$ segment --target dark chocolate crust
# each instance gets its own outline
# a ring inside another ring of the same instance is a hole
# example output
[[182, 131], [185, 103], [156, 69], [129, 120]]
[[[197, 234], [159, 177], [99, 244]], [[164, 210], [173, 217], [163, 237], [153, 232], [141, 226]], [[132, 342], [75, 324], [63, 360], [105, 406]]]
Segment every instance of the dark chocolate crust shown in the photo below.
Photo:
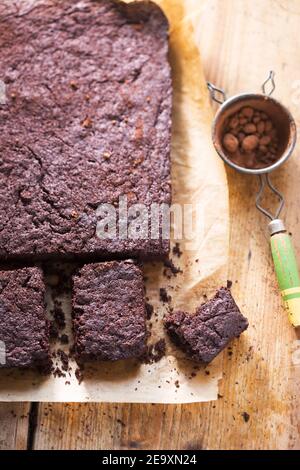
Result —
[[5, 344], [6, 359], [5, 364], [0, 364], [0, 367], [35, 368], [49, 371], [50, 359], [50, 350], [49, 337], [50, 333], [49, 322], [46, 317], [44, 296], [45, 290], [42, 271], [38, 268], [25, 268], [12, 271], [0, 271], [0, 341]]
[[194, 315], [179, 311], [172, 314], [165, 320], [165, 326], [171, 338], [177, 346], [184, 350], [191, 359], [203, 363], [209, 363], [224, 349], [231, 340], [239, 335], [248, 328], [248, 321], [241, 313], [232, 296], [230, 291], [225, 288], [221, 288], [214, 298], [199, 307]]
[[123, 359], [140, 357], [145, 351], [146, 333], [146, 326], [145, 322], [146, 314], [144, 295], [143, 277], [140, 268], [130, 261], [99, 263], [85, 265], [73, 279], [73, 315], [76, 357], [80, 361], [92, 361], [97, 360], [114, 361]]
[[54, 257], [96, 256], [106, 260], [117, 256], [148, 258], [165, 256], [169, 249], [169, 241], [161, 239], [100, 239], [96, 236], [97, 208], [101, 203], [111, 203], [118, 209], [119, 196], [127, 196], [128, 204], [142, 203], [149, 207], [151, 203], [171, 203], [170, 166], [171, 99], [172, 91], [170, 68], [168, 61], [168, 23], [160, 8], [152, 2], [139, 2], [128, 5], [111, 0], [47, 0], [37, 5], [18, 10], [22, 2], [6, 0], [0, 0], [0, 80], [5, 81], [7, 104], [0, 104], [1, 141], [0, 146], [0, 260], [39, 259]]

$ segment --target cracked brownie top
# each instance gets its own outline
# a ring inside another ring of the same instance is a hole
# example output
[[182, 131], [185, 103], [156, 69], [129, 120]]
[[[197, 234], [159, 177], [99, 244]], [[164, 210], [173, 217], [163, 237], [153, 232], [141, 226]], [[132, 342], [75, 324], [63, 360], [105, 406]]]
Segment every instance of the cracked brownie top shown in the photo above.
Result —
[[0, 105], [1, 142], [0, 147], [0, 259], [46, 258], [51, 256], [96, 255], [107, 257], [118, 254], [145, 257], [166, 255], [169, 247], [168, 240], [132, 239], [100, 239], [96, 236], [97, 208], [101, 203], [111, 203], [118, 210], [119, 196], [126, 196], [129, 206], [135, 203], [170, 203], [170, 140], [171, 86], [170, 69], [167, 58], [168, 46], [168, 24], [160, 9], [152, 2], [140, 2], [128, 5], [110, 0], [45, 0], [38, 3], [0, 0], [0, 79], [6, 84], [6, 102]]

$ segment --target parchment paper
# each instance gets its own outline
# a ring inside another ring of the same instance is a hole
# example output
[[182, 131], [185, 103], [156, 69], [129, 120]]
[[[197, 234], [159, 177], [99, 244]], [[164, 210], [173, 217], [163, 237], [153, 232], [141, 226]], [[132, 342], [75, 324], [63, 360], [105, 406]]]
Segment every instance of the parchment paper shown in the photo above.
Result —
[[[201, 0], [157, 0], [158, 4], [162, 7], [170, 21], [170, 59], [172, 67], [174, 84], [174, 96], [172, 152], [173, 203], [200, 205], [200, 223], [195, 231], [194, 239], [180, 239], [180, 248], [183, 253], [179, 258], [173, 255], [174, 264], [182, 269], [183, 273], [168, 278], [163, 273], [165, 269], [161, 263], [145, 265], [146, 295], [155, 309], [151, 321], [151, 334], [149, 342], [153, 343], [164, 336], [162, 318], [169, 308], [182, 308], [192, 313], [206, 295], [211, 297], [217, 288], [226, 283], [228, 251], [228, 228], [229, 222], [227, 184], [224, 168], [213, 148], [211, 141], [211, 127], [212, 115], [199, 53], [194, 41], [194, 32], [189, 19], [193, 19], [195, 29], [201, 10]], [[221, 377], [221, 357], [217, 358], [207, 369], [197, 367], [172, 346], [167, 338], [167, 355], [160, 361], [151, 365], [128, 361], [111, 364], [103, 363], [88, 367], [84, 372], [84, 379], [80, 384], [74, 374], [77, 365], [71, 361], [66, 377], [42, 377], [33, 372], [0, 371], [0, 401], [120, 402], [181, 403], [206, 401], [217, 399], [218, 381]], [[66, 332], [71, 335], [70, 294], [62, 296], [67, 323]], [[170, 305], [161, 303], [158, 290], [164, 286], [172, 299]], [[52, 304], [51, 293], [49, 289], [47, 303], [50, 312]], [[53, 349], [69, 349], [56, 345]]]

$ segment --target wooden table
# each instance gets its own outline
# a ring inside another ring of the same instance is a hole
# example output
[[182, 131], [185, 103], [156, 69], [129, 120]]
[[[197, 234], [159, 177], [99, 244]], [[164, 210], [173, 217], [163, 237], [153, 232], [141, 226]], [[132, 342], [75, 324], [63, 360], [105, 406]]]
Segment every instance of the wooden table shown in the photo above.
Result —
[[[256, 179], [228, 171], [231, 211], [231, 244], [229, 278], [233, 280], [233, 290], [238, 302], [251, 321], [248, 335], [235, 344], [233, 356], [224, 355], [224, 377], [220, 385], [220, 399], [216, 402], [184, 406], [101, 404], [0, 404], [0, 449], [7, 449], [267, 449], [300, 449], [299, 387], [300, 383], [300, 343], [298, 335], [289, 325], [278, 294], [269, 251], [265, 219], [254, 209], [254, 194], [257, 189]], [[250, 90], [257, 91], [272, 67], [277, 73], [276, 96], [292, 109], [298, 124], [300, 123], [300, 29], [300, 2], [295, 0], [209, 0], [203, 3], [202, 32], [199, 38], [207, 78], [227, 90], [229, 94]], [[297, 252], [300, 257], [299, 217], [300, 213], [300, 167], [298, 146], [293, 159], [274, 176], [274, 183], [285, 193], [287, 201], [286, 222], [293, 234]]]

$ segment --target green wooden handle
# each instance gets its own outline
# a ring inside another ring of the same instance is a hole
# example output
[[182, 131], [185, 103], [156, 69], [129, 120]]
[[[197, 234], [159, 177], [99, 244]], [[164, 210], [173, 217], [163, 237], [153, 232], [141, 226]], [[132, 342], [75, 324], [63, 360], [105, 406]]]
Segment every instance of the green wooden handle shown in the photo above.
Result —
[[279, 286], [284, 302], [286, 308], [288, 312], [290, 322], [295, 327], [300, 326], [300, 280], [296, 257], [295, 254], [291, 238], [285, 231], [280, 233], [276, 233], [271, 236], [271, 248], [277, 277]]

